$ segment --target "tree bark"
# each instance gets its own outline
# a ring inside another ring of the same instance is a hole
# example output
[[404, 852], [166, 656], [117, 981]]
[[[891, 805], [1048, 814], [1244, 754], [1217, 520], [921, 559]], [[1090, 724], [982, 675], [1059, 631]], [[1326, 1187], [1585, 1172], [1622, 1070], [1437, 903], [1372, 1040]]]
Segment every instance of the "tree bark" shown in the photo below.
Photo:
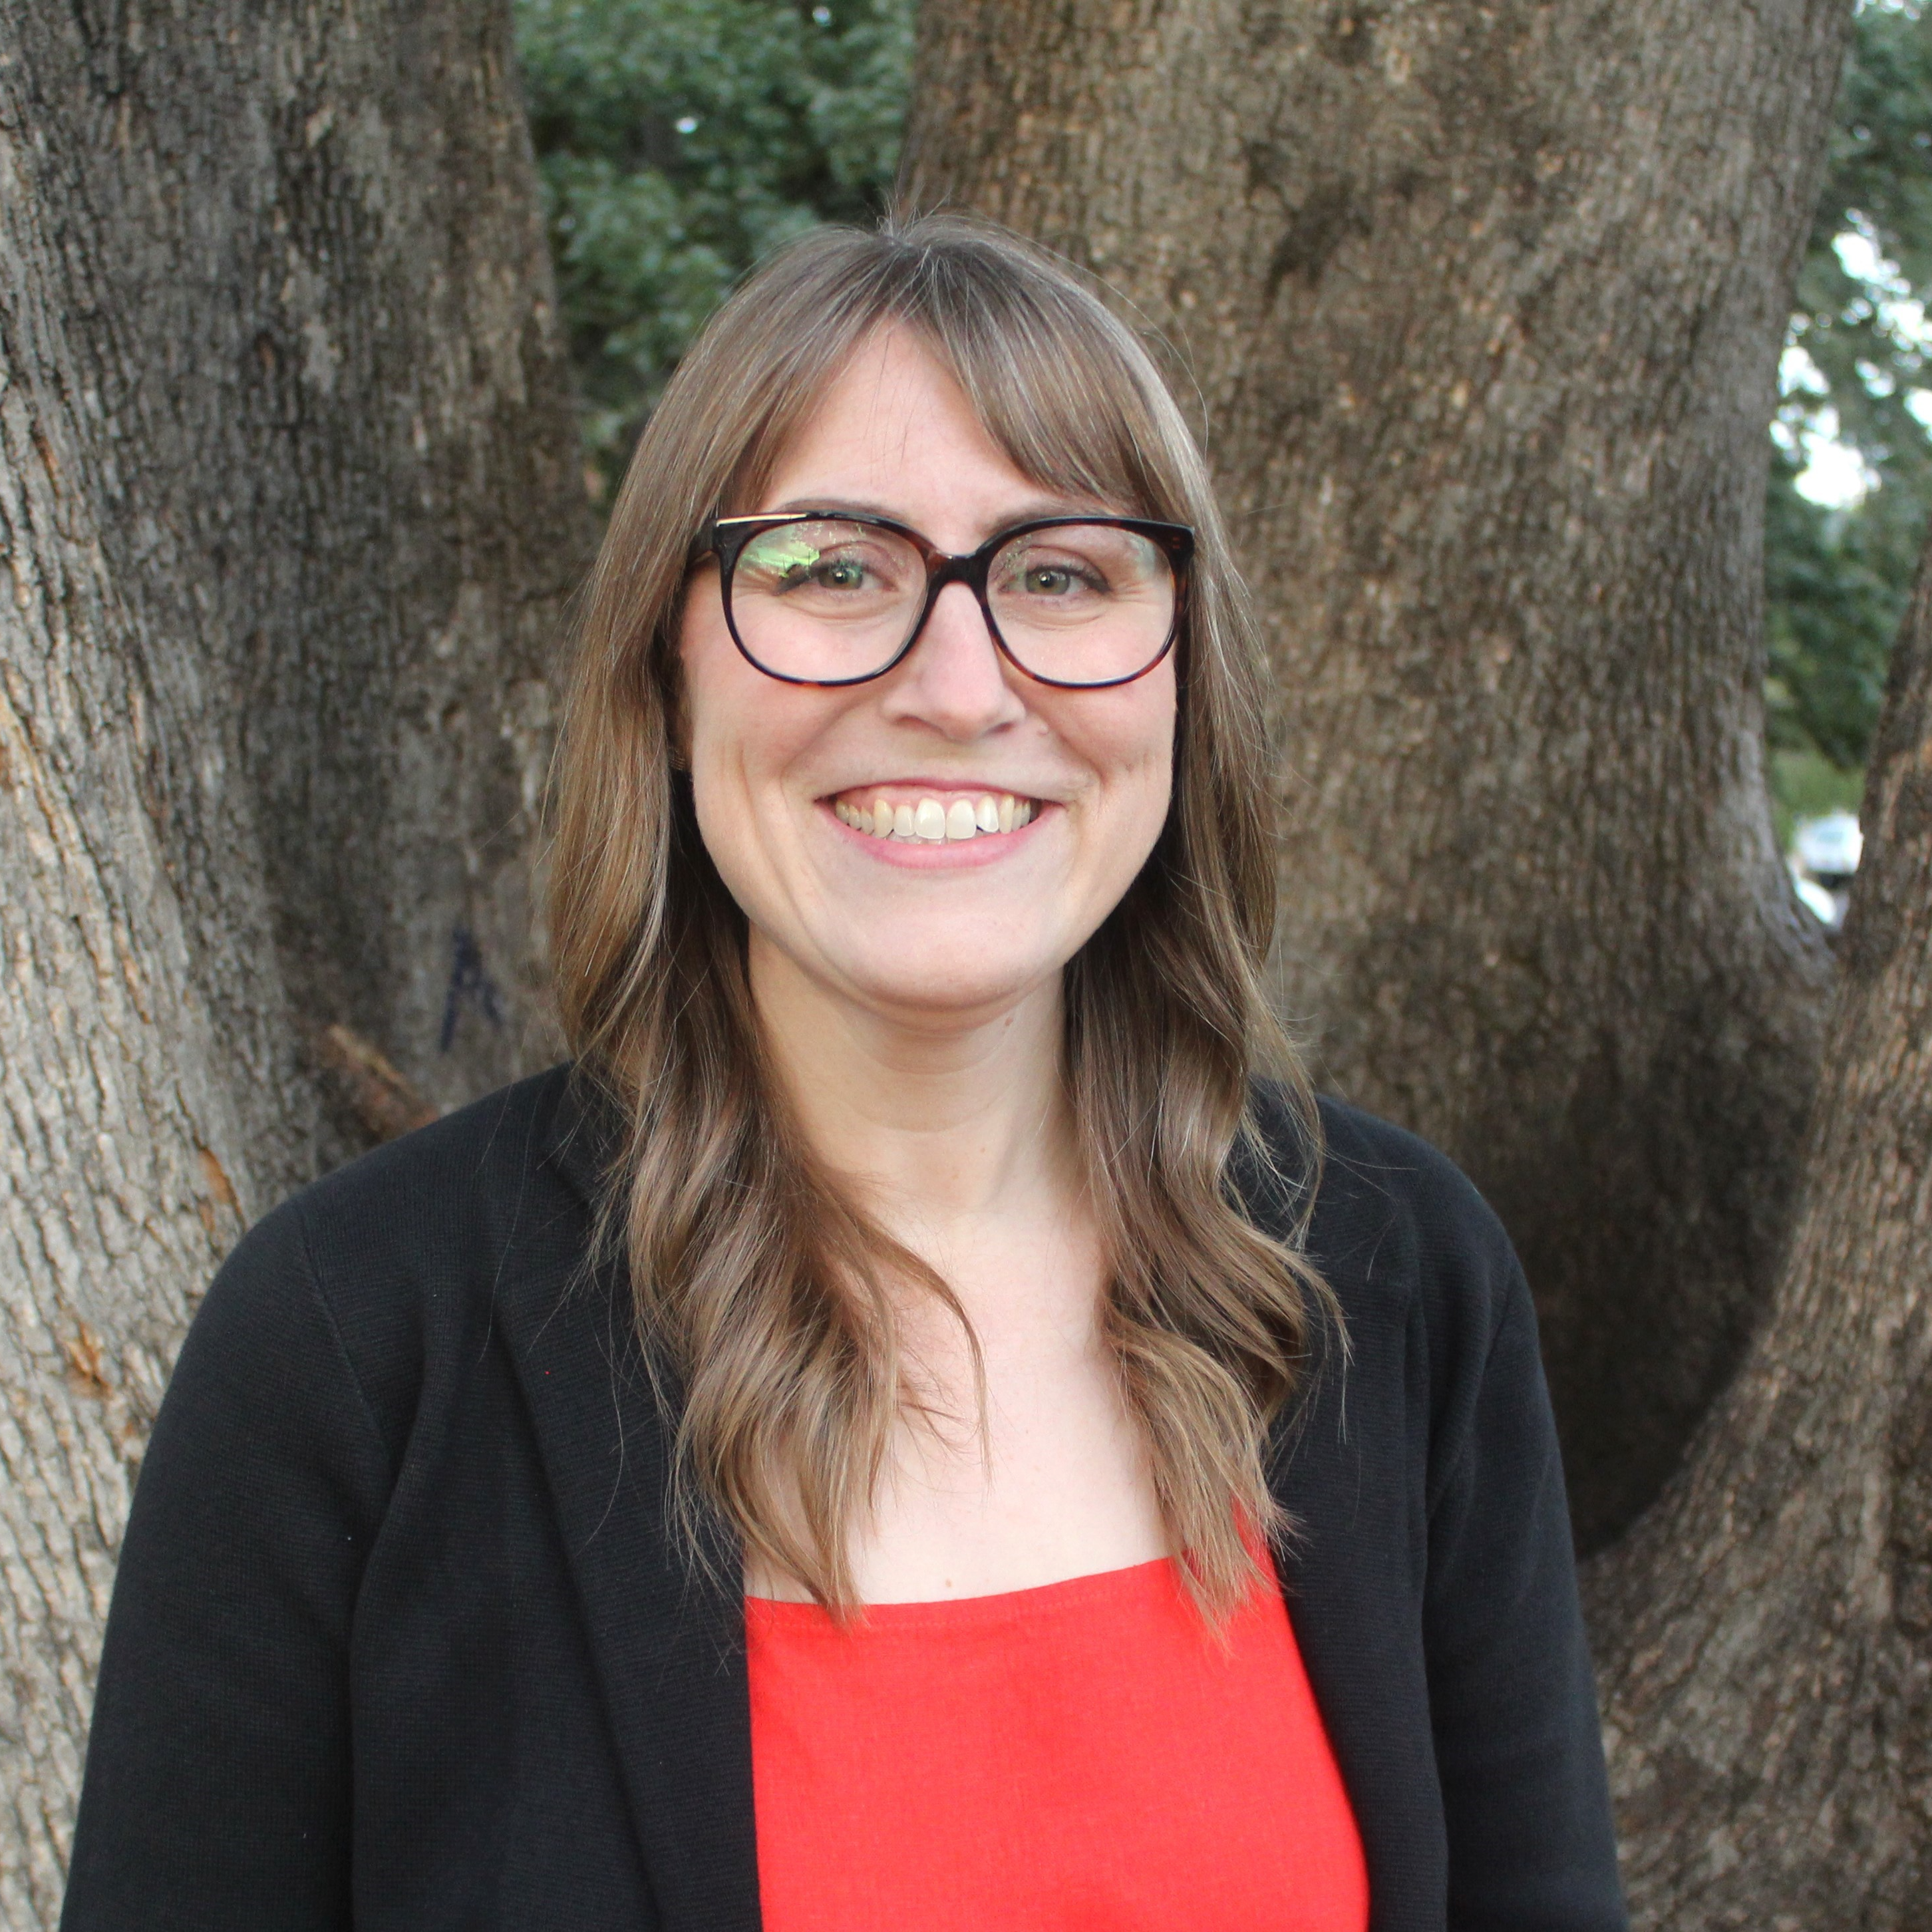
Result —
[[1684, 1471], [1630, 1539], [1594, 1564], [1587, 1583], [1600, 1648], [1608, 1731], [1632, 1904], [1641, 1926], [1912, 1932], [1932, 1922], [1932, 544], [1894, 660], [1866, 797], [1867, 847], [1845, 936], [1845, 977], [1831, 1030], [1790, 1264], [1746, 1369], [1710, 1417]]
[[482, 1091], [555, 1054], [532, 886], [537, 796], [548, 753], [551, 641], [590, 537], [505, 6], [111, 4], [0, 0], [0, 539], [10, 580], [0, 624], [0, 1922], [51, 1926], [57, 1912], [100, 1623], [133, 1470], [176, 1345], [207, 1275], [248, 1217], [379, 1132]]
[[0, 1169], [7, 1184], [0, 1209], [0, 1381], [6, 1401], [0, 1430], [0, 1922], [13, 1928], [54, 1922], [94, 1660], [132, 1466], [198, 1286], [240, 1226], [238, 1187], [258, 1198], [255, 1150], [225, 1084], [208, 1003], [194, 995], [189, 928], [142, 796], [143, 693], [125, 642], [134, 622], [105, 567], [86, 464], [94, 428], [56, 372], [76, 366], [45, 284], [23, 269], [44, 266], [44, 236], [22, 233], [28, 201], [10, 122], [0, 137], [0, 503], [13, 593], [0, 602]]
[[1199, 415], [1273, 651], [1286, 811], [1280, 985], [1327, 1084], [1436, 1140], [1469, 1170], [1510, 1226], [1538, 1294], [1582, 1541], [1604, 1542], [1654, 1496], [1738, 1357], [1772, 1284], [1796, 1174], [1829, 976], [1824, 946], [1794, 902], [1772, 838], [1761, 769], [1762, 509], [1774, 375], [1837, 78], [1850, 0], [926, 0], [903, 190], [914, 205], [967, 205], [1035, 235], [1110, 284], [1130, 314], [1166, 334]]

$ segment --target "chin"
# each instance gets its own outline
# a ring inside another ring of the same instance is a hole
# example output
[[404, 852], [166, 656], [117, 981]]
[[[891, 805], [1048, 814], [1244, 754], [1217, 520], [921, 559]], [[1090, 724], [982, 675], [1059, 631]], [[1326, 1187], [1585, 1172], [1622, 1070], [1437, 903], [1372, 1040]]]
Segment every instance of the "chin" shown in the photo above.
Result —
[[960, 970], [960, 951], [950, 947], [900, 954], [884, 968], [850, 958], [831, 962], [832, 982], [842, 986], [862, 1005], [902, 1021], [942, 1025], [949, 1020], [982, 1021], [990, 1014], [1017, 1006], [1058, 980], [1060, 967], [1045, 962], [1017, 970], [1009, 962], [999, 971]]

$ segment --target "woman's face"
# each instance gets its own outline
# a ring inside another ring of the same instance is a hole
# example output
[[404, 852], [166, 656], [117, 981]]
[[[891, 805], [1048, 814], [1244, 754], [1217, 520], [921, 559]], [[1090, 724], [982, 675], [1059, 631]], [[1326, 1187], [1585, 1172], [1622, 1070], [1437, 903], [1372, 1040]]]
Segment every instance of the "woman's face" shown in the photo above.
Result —
[[[1176, 700], [1172, 656], [1137, 681], [1108, 688], [1063, 690], [1034, 682], [999, 654], [971, 590], [956, 583], [944, 590], [914, 649], [888, 674], [869, 682], [832, 690], [789, 685], [765, 676], [741, 656], [727, 630], [714, 565], [693, 576], [681, 632], [688, 754], [698, 820], [709, 852], [751, 926], [754, 977], [783, 963], [830, 992], [883, 1016], [923, 1025], [990, 1016], [1050, 985], [1119, 900], [1149, 854], [1168, 808]], [[1028, 480], [988, 439], [958, 386], [909, 331], [886, 326], [865, 340], [781, 458], [758, 502], [734, 506], [740, 513], [827, 508], [879, 514], [910, 526], [948, 554], [970, 553], [1006, 526], [1034, 517], [1126, 507], [1061, 500]], [[1030, 823], [938, 843], [874, 835], [842, 818], [888, 805], [949, 813], [1011, 797]]]

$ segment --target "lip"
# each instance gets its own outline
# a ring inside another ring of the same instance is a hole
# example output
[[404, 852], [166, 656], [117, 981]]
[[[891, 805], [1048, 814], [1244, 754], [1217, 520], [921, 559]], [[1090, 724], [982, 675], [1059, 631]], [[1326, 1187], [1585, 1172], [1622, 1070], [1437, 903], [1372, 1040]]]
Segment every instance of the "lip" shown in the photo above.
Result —
[[922, 792], [934, 796], [999, 796], [1006, 794], [1042, 806], [1051, 802], [1010, 782], [919, 775], [909, 775], [886, 778], [865, 779], [836, 788], [820, 795], [816, 802], [829, 808], [833, 800], [842, 796], [863, 795], [868, 798], [877, 792]]
[[1029, 824], [1010, 832], [976, 836], [972, 839], [930, 842], [876, 837], [844, 824], [832, 812], [830, 800], [832, 795], [818, 802], [818, 811], [830, 833], [876, 862], [913, 871], [968, 869], [982, 868], [1018, 855], [1031, 843], [1035, 835], [1054, 822], [1063, 808], [1049, 801], [1035, 800], [1036, 814]]

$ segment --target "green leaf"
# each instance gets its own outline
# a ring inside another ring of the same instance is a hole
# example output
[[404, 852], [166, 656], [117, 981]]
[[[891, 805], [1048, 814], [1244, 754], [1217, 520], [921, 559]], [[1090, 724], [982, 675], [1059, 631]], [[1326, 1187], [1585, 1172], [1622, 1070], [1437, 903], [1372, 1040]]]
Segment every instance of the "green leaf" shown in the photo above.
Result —
[[914, 0], [849, 0], [815, 8], [779, 0], [515, 0], [518, 50], [586, 447], [600, 500], [612, 494], [643, 423], [686, 348], [745, 272], [784, 242], [820, 221], [866, 222], [883, 208], [893, 179], [909, 83]]
[[[1767, 510], [1767, 716], [1774, 786], [1785, 817], [1796, 808], [1799, 773], [1808, 797], [1828, 767], [1855, 785], [1868, 752], [1891, 645], [1906, 608], [1932, 500], [1932, 442], [1907, 400], [1932, 386], [1916, 304], [1932, 304], [1932, 26], [1921, 0], [1884, 5], [1867, 0], [1856, 15], [1824, 182], [1798, 284], [1790, 340], [1808, 357], [1822, 384], [1818, 392], [1787, 392], [1778, 409]], [[1858, 504], [1832, 508], [1808, 501], [1796, 488], [1804, 437], [1834, 423], [1839, 437], [1858, 451], [1876, 481]], [[1896, 272], [1864, 277], [1847, 268], [1841, 237], [1858, 236]]]

